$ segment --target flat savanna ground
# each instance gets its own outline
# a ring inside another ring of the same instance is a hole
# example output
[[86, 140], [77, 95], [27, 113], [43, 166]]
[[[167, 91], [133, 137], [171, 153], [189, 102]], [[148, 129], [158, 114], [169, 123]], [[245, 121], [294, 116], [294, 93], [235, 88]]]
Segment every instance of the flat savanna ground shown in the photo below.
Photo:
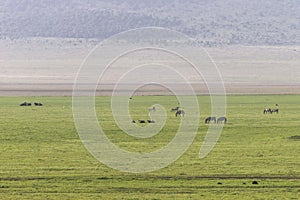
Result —
[[[224, 127], [223, 132], [217, 144], [211, 153], [205, 159], [199, 159], [199, 151], [208, 127], [204, 122], [205, 117], [210, 116], [210, 98], [206, 96], [198, 96], [201, 115], [201, 119], [196, 137], [193, 143], [184, 155], [167, 167], [155, 172], [136, 174], [120, 172], [110, 168], [99, 162], [90, 155], [81, 142], [75, 128], [72, 112], [72, 97], [0, 97], [0, 104], [0, 199], [154, 199], [300, 199], [300, 139], [299, 124], [300, 110], [300, 95], [247, 95], [245, 96], [227, 96], [227, 112], [228, 122]], [[148, 118], [148, 107], [158, 103], [164, 106], [168, 112], [168, 117], [165, 126], [159, 134], [148, 139], [137, 139], [129, 136], [121, 131], [115, 123], [112, 116], [109, 97], [96, 97], [96, 110], [100, 124], [109, 139], [114, 143], [125, 150], [137, 152], [153, 151], [161, 148], [173, 138], [180, 122], [180, 118], [176, 118], [169, 110], [177, 105], [177, 99], [173, 96], [134, 96], [130, 104], [130, 111], [133, 118]], [[32, 102], [36, 101], [44, 103], [44, 107], [22, 107], [18, 106], [23, 101]], [[262, 114], [264, 108], [275, 107], [275, 103], [279, 105], [279, 114]], [[258, 185], [253, 185], [251, 181], [257, 181]]]
[[[0, 84], [0, 96], [71, 96], [76, 77], [86, 57], [91, 51], [101, 41], [94, 41], [86, 42], [85, 40], [48, 38], [44, 39], [33, 39], [0, 40]], [[211, 58], [218, 68], [224, 84], [227, 94], [299, 94], [300, 88], [299, 80], [300, 74], [299, 66], [300, 62], [300, 46], [237, 46], [211, 47], [206, 49]], [[118, 71], [131, 67], [130, 63], [134, 60], [139, 60], [164, 64], [172, 68], [181, 68], [187, 73], [186, 80], [192, 84], [197, 94], [208, 94], [207, 88], [204, 82], [205, 77], [197, 76], [190, 66], [185, 64], [181, 64], [177, 57], [171, 57], [160, 52], [151, 58], [151, 52], [143, 51], [120, 59], [105, 76], [105, 80], [99, 84], [103, 87], [97, 91], [97, 96], [110, 95], [116, 83], [115, 77]], [[201, 48], [187, 48], [186, 52], [188, 52], [195, 58], [196, 64], [202, 73], [209, 65], [205, 62], [207, 58]], [[165, 95], [165, 91], [161, 91], [156, 88], [143, 91], [146, 95]], [[99, 55], [99, 59], [95, 61], [97, 69], [104, 69], [107, 64]], [[114, 56], [119, 47], [113, 47], [106, 52], [108, 56]], [[154, 72], [142, 74], [143, 77], [156, 76], [158, 73]], [[177, 78], [172, 77], [168, 77], [172, 83], [177, 83]], [[163, 80], [168, 73], [164, 73], [160, 72]], [[100, 77], [101, 71], [95, 71]]]

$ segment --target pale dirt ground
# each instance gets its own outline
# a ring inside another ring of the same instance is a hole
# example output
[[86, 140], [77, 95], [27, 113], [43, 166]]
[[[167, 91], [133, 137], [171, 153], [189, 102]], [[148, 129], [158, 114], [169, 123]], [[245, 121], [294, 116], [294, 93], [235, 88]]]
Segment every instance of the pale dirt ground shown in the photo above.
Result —
[[[87, 55], [96, 45], [97, 41], [88, 42], [75, 40], [40, 39], [26, 41], [22, 40], [16, 40], [12, 41], [4, 40], [0, 41], [0, 96], [68, 96], [72, 95], [72, 91], [78, 70]], [[227, 94], [300, 94], [300, 46], [279, 46], [275, 47], [265, 46], [228, 46], [230, 47], [208, 48], [206, 49], [218, 67], [224, 83], [225, 89]], [[108, 76], [98, 89], [96, 95], [110, 95], [114, 85], [114, 72]], [[161, 87], [155, 86], [149, 86], [140, 89], [134, 94], [139, 95], [162, 95], [171, 93]], [[190, 80], [197, 94], [207, 94], [208, 92], [203, 80], [190, 76]], [[186, 89], [179, 84], [177, 85], [181, 91]], [[122, 87], [126, 90], [126, 84]], [[139, 59], [143, 59], [142, 55]]]

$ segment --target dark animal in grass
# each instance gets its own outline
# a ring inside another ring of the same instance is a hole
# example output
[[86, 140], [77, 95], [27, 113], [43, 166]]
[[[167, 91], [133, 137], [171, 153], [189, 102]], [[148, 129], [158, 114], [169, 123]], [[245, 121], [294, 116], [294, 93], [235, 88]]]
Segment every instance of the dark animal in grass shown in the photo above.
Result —
[[211, 122], [216, 123], [216, 117], [207, 117], [205, 120], [206, 125], [207, 124]]
[[34, 105], [37, 106], [43, 106], [43, 104], [38, 102], [35, 102]]
[[253, 186], [254, 185], [257, 185], [258, 183], [258, 181], [252, 181]]
[[27, 106], [27, 102], [24, 102], [19, 105], [20, 106]]
[[220, 182], [216, 183], [219, 185], [222, 185], [222, 183]]
[[139, 123], [146, 123], [146, 121], [144, 120], [138, 120]]
[[179, 109], [179, 107], [174, 107], [176, 108], [171, 108], [171, 111], [178, 111]]
[[179, 116], [183, 116], [184, 118], [185, 112], [184, 110], [178, 110], [175, 115], [176, 117]]
[[136, 123], [136, 121], [134, 120], [132, 120], [132, 123]]
[[227, 118], [225, 117], [221, 117], [219, 118], [218, 118], [217, 122], [218, 124], [222, 123], [226, 124], [227, 122]]
[[272, 112], [270, 113], [274, 113], [278, 114], [279, 110], [280, 109], [274, 109], [270, 111]]
[[300, 135], [293, 135], [295, 136], [290, 136], [289, 139], [298, 140], [300, 140]]
[[155, 123], [155, 121], [153, 120], [147, 120], [148, 123]]
[[265, 114], [270, 114], [274, 113], [278, 114], [279, 110], [278, 108], [274, 109], [269, 108], [267, 109], [266, 109], [262, 112]]
[[31, 106], [31, 103], [24, 102], [19, 105], [21, 106]]
[[264, 109], [263, 113], [266, 114], [272, 114], [272, 109], [270, 108], [266, 109]]

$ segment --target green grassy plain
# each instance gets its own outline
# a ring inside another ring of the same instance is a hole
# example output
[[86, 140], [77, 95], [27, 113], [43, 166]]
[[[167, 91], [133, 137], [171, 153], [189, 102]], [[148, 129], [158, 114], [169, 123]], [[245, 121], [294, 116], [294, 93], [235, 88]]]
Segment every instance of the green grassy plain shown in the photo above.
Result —
[[[199, 151], [208, 126], [204, 124], [204, 118], [210, 115], [210, 98], [206, 96], [199, 96], [199, 102], [201, 114], [201, 121], [197, 135], [193, 143], [185, 154], [169, 166], [156, 172], [137, 174], [126, 173], [111, 169], [100, 163], [90, 155], [81, 142], [74, 126], [72, 111], [72, 97], [0, 97], [0, 199], [300, 199], [300, 140], [295, 137], [290, 140], [290, 136], [300, 136], [300, 95], [250, 95], [248, 96], [227, 96], [227, 111], [228, 123], [225, 127], [218, 143], [210, 154], [205, 159], [199, 159]], [[96, 97], [98, 117], [101, 125], [109, 137], [114, 143], [127, 150], [139, 152], [150, 151], [161, 148], [170, 141], [177, 129], [180, 121], [169, 112], [168, 121], [160, 134], [148, 139], [135, 139], [125, 134], [116, 126], [111, 115], [109, 97]], [[147, 108], [154, 104], [159, 103], [165, 106], [167, 110], [177, 105], [176, 98], [171, 96], [137, 96], [131, 101], [130, 112], [134, 118], [147, 118]], [[43, 107], [19, 107], [18, 104], [24, 101], [37, 101], [45, 103]], [[263, 108], [274, 107], [275, 103], [279, 104], [279, 114], [262, 115]], [[258, 185], [251, 184], [254, 180], [258, 181]]]

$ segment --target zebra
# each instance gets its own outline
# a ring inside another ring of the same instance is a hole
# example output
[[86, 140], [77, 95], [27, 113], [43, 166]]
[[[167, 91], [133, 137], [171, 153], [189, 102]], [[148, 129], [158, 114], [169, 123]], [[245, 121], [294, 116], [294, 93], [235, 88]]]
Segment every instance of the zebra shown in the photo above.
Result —
[[211, 122], [216, 123], [217, 119], [216, 121], [216, 117], [209, 117], [205, 119], [205, 123], [207, 124]]
[[184, 116], [185, 115], [185, 111], [183, 110], [178, 110], [175, 115], [176, 117], [179, 116]]
[[227, 122], [227, 118], [225, 117], [222, 117], [218, 118], [217, 123], [220, 124], [218, 123], [222, 123], [226, 124]]

